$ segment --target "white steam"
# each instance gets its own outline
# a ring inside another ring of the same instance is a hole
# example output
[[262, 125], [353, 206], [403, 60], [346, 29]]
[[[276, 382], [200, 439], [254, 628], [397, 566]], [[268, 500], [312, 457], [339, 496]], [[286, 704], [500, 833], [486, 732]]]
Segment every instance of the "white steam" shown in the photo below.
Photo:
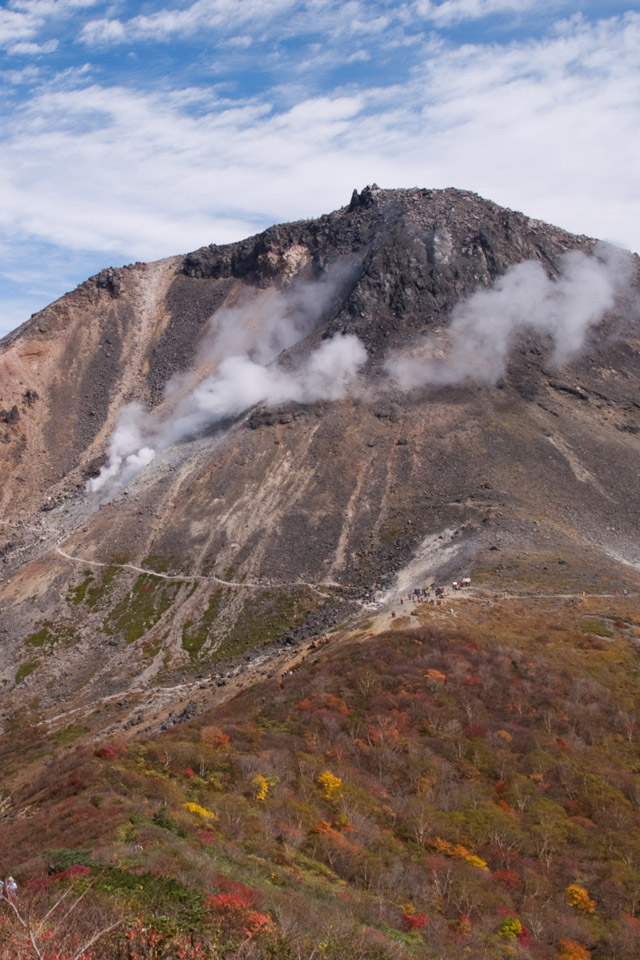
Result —
[[396, 355], [387, 361], [386, 371], [403, 391], [424, 385], [445, 386], [470, 381], [486, 384], [494, 384], [505, 371], [509, 352], [517, 335], [525, 329], [547, 335], [553, 343], [552, 362], [565, 363], [579, 351], [590, 328], [599, 322], [613, 306], [615, 296], [625, 288], [631, 277], [631, 258], [622, 251], [607, 244], [598, 244], [593, 257], [574, 251], [562, 255], [558, 279], [549, 278], [538, 261], [526, 261], [511, 267], [488, 289], [481, 289], [454, 308], [448, 332], [449, 347], [443, 358], [429, 356], [422, 360]]
[[349, 278], [343, 267], [322, 282], [297, 284], [284, 293], [271, 290], [256, 293], [238, 307], [221, 309], [212, 318], [195, 366], [191, 372], [174, 378], [168, 385], [160, 415], [152, 415], [135, 401], [120, 408], [109, 448], [109, 458], [97, 477], [88, 482], [87, 489], [95, 493], [110, 482], [122, 485], [152, 461], [157, 453], [183, 438], [221, 421], [234, 417], [258, 403], [277, 404], [288, 402], [311, 403], [320, 400], [338, 400], [346, 395], [367, 359], [366, 349], [354, 335], [338, 335], [323, 343], [305, 359], [289, 370], [273, 362], [281, 353], [301, 340], [313, 330], [330, 303], [338, 285]]
[[[257, 404], [306, 403], [341, 400], [354, 385], [368, 357], [365, 348], [355, 335], [336, 335], [296, 364], [289, 355], [286, 368], [277, 361], [282, 352], [305, 339], [326, 315], [338, 287], [349, 282], [354, 266], [343, 266], [322, 282], [293, 284], [285, 293], [272, 290], [254, 292], [236, 307], [220, 309], [212, 318], [193, 369], [169, 382], [161, 408], [152, 415], [137, 402], [121, 407], [110, 443], [108, 462], [86, 488], [96, 492], [109, 483], [120, 487], [152, 461], [159, 451], [216, 423], [233, 418]], [[388, 379], [405, 391], [424, 385], [456, 385], [468, 380], [491, 385], [503, 375], [510, 350], [517, 335], [527, 329], [550, 337], [553, 362], [565, 363], [581, 348], [589, 329], [600, 321], [631, 279], [631, 257], [616, 248], [600, 243], [592, 256], [570, 251], [561, 258], [558, 278], [550, 279], [538, 261], [526, 261], [512, 267], [488, 289], [481, 289], [455, 307], [447, 334], [450, 343], [443, 357], [434, 355], [439, 345], [428, 341], [422, 358], [395, 354], [385, 365]]]

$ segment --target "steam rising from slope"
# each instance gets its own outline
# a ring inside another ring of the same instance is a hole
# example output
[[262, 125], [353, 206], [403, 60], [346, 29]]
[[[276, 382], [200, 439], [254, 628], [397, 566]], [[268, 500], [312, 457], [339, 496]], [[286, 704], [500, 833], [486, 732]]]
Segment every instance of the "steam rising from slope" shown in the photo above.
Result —
[[[168, 384], [160, 413], [152, 415], [136, 402], [120, 409], [109, 449], [109, 459], [97, 478], [88, 481], [87, 490], [97, 491], [110, 481], [122, 485], [151, 462], [159, 451], [218, 422], [234, 417], [258, 403], [273, 404], [342, 399], [355, 383], [368, 355], [358, 337], [338, 335], [325, 342], [296, 366], [290, 361], [287, 369], [275, 362], [282, 352], [310, 335], [327, 311], [339, 287], [349, 283], [353, 267], [341, 265], [323, 281], [293, 284], [285, 293], [272, 290], [259, 291], [237, 307], [221, 309], [212, 317], [193, 371], [176, 377]], [[492, 385], [505, 371], [509, 351], [518, 333], [528, 329], [549, 336], [553, 345], [553, 361], [567, 362], [583, 345], [587, 332], [614, 306], [614, 298], [630, 282], [632, 271], [631, 257], [615, 247], [599, 243], [593, 257], [574, 251], [562, 255], [558, 279], [550, 279], [538, 261], [526, 261], [509, 268], [489, 289], [481, 289], [455, 307], [447, 333], [450, 347], [443, 357], [434, 356], [434, 344], [426, 344], [430, 355], [423, 359], [395, 354], [385, 365], [388, 378], [403, 390], [428, 385], [456, 385], [469, 380]]]
[[88, 490], [97, 491], [110, 481], [125, 483], [154, 459], [157, 453], [186, 436], [194, 434], [215, 423], [237, 415], [258, 403], [278, 404], [285, 402], [309, 403], [324, 399], [337, 400], [345, 396], [367, 358], [366, 350], [356, 337], [338, 335], [325, 342], [293, 369], [285, 369], [273, 362], [281, 353], [310, 334], [329, 306], [338, 286], [348, 281], [352, 267], [341, 266], [321, 282], [295, 284], [284, 293], [272, 290], [260, 291], [238, 307], [221, 309], [212, 318], [194, 369], [187, 374], [176, 377], [168, 384], [161, 416], [154, 416], [136, 402], [125, 405], [119, 412], [109, 448], [109, 459], [98, 476], [87, 483]]
[[562, 255], [558, 279], [550, 279], [538, 261], [525, 261], [511, 267], [488, 289], [481, 289], [454, 308], [448, 332], [450, 347], [443, 358], [431, 357], [421, 360], [396, 355], [386, 362], [387, 372], [400, 388], [406, 390], [424, 385], [445, 386], [470, 381], [487, 384], [494, 384], [505, 371], [509, 352], [518, 333], [528, 329], [549, 336], [553, 344], [552, 361], [558, 363], [567, 362], [579, 351], [590, 328], [599, 322], [614, 303], [614, 298], [630, 281], [632, 268], [630, 256], [616, 247], [598, 243], [594, 256], [589, 257], [575, 250]]

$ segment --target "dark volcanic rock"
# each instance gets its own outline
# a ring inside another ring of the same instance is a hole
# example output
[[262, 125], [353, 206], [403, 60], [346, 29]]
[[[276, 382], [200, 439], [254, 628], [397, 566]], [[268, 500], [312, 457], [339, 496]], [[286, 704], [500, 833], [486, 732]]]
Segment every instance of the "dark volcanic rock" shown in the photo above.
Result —
[[15, 405], [9, 410], [0, 409], [0, 421], [9, 425], [14, 425], [20, 420], [20, 414], [17, 405]]

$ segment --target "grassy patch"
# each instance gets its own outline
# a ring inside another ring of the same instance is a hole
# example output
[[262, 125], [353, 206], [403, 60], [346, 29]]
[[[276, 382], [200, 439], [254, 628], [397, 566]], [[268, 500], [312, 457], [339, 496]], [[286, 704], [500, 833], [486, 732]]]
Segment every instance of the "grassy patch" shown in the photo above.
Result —
[[134, 874], [124, 869], [114, 869], [98, 880], [98, 888], [103, 891], [122, 898], [130, 905], [149, 910], [176, 913], [181, 916], [188, 930], [203, 920], [205, 904], [205, 895], [172, 878], [148, 872]]
[[211, 595], [206, 609], [199, 622], [185, 621], [182, 632], [182, 645], [193, 661], [197, 659], [212, 630], [214, 624], [218, 617], [220, 605], [225, 592], [222, 588], [216, 588]]
[[54, 742], [61, 747], [69, 744], [88, 731], [86, 726], [79, 724], [70, 724], [65, 727], [57, 731], [53, 736]]
[[70, 867], [76, 865], [91, 867], [102, 867], [103, 865], [92, 857], [89, 851], [81, 849], [59, 848], [50, 848], [45, 851], [53, 872], [58, 873], [65, 871]]
[[596, 618], [589, 618], [591, 619], [582, 620], [580, 623], [581, 628], [587, 633], [593, 634], [600, 637], [611, 638], [614, 636], [614, 632], [610, 629], [607, 626], [603, 621]]
[[87, 590], [91, 584], [95, 581], [94, 575], [90, 573], [80, 585], [70, 591], [68, 598], [67, 596], [68, 601], [77, 606], [85, 600]]
[[238, 655], [267, 642], [275, 640], [289, 632], [301, 623], [314, 605], [314, 601], [305, 590], [292, 590], [279, 592], [264, 590], [246, 603], [232, 628], [222, 638], [215, 652], [216, 659]]
[[84, 594], [84, 598], [89, 606], [92, 607], [98, 604], [109, 594], [114, 580], [121, 573], [121, 568], [115, 565], [112, 565], [102, 569], [100, 583], [96, 583], [92, 586], [88, 584]]
[[16, 684], [19, 683], [35, 671], [38, 665], [38, 661], [30, 661], [21, 665], [17, 670], [15, 680]]
[[48, 621], [43, 624], [40, 630], [28, 636], [25, 642], [36, 648], [51, 648], [57, 643], [61, 641], [70, 641], [77, 639], [77, 635], [71, 626], [67, 624], [54, 624]]
[[113, 609], [105, 621], [105, 629], [108, 634], [121, 634], [128, 644], [139, 639], [156, 624], [172, 604], [182, 585], [181, 581], [165, 581], [151, 574], [145, 574], [138, 577], [131, 591]]

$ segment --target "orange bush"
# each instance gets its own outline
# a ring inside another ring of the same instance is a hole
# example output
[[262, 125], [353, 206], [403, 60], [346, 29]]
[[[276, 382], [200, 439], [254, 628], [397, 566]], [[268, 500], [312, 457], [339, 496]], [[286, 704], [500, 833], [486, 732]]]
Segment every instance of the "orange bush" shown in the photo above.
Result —
[[567, 886], [565, 892], [569, 905], [584, 913], [591, 914], [595, 913], [595, 902], [590, 898], [586, 889], [575, 884]]
[[211, 748], [216, 750], [220, 750], [226, 748], [230, 741], [230, 737], [217, 726], [207, 726], [202, 729], [201, 734], [201, 739], [202, 743]]
[[559, 950], [557, 956], [557, 960], [590, 960], [591, 955], [588, 949], [577, 942], [569, 939], [562, 938], [559, 942]]

